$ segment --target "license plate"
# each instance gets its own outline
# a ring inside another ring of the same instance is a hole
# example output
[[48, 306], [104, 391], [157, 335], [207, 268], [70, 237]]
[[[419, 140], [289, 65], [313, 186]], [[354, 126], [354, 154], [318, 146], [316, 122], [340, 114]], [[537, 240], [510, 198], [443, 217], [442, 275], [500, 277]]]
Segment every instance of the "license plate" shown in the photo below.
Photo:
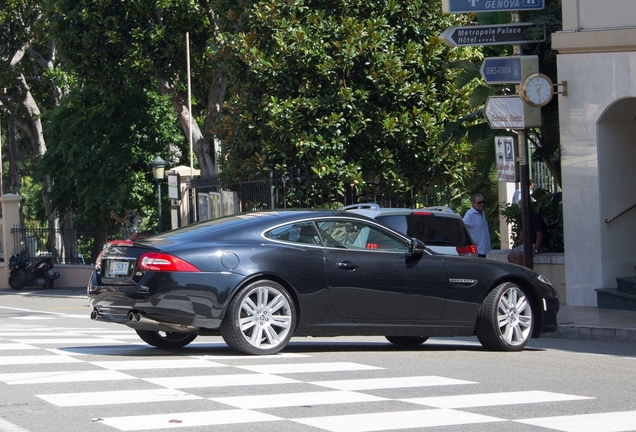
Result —
[[122, 261], [112, 261], [110, 262], [109, 273], [111, 275], [127, 275], [128, 273], [128, 262]]

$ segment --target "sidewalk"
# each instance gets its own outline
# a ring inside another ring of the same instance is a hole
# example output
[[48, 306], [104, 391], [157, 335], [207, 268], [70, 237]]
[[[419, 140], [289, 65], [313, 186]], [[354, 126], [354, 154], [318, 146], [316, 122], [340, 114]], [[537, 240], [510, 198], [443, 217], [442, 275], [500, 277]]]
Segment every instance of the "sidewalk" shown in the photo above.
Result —
[[553, 338], [595, 340], [620, 341], [636, 341], [636, 311], [628, 311], [578, 306], [561, 305], [558, 315], [558, 319], [559, 327], [557, 332], [553, 333], [544, 333], [540, 337]]

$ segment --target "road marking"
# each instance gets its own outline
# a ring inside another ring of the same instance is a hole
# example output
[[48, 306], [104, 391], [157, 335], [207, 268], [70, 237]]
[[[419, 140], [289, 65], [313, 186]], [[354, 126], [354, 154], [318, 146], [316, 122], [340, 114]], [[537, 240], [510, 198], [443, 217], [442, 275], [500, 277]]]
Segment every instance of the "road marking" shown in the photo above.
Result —
[[90, 371], [62, 371], [42, 372], [16, 373], [0, 374], [0, 381], [10, 385], [23, 384], [59, 383], [68, 382], [110, 381], [113, 380], [132, 380], [137, 378], [120, 372], [108, 370], [92, 370]]
[[56, 344], [60, 345], [69, 344], [119, 344], [122, 342], [118, 340], [102, 338], [83, 338], [80, 337], [76, 338], [62, 338], [32, 339], [17, 339], [13, 338], [9, 340], [20, 343], [37, 344], [41, 345], [48, 344]]
[[26, 344], [16, 343], [0, 343], [0, 350], [12, 351], [17, 350], [33, 350], [40, 349], [40, 348]]
[[295, 422], [333, 432], [369, 432], [402, 429], [449, 426], [456, 425], [501, 422], [506, 420], [488, 416], [451, 410], [439, 409], [406, 411], [394, 412], [370, 413], [351, 415], [334, 416], [290, 419]]
[[[150, 415], [106, 418], [100, 422], [123, 431], [132, 431], [154, 429], [162, 429], [190, 427], [226, 425], [272, 421], [279, 421], [284, 419], [272, 415], [245, 410], [221, 410], [217, 411], [212, 411]], [[256, 430], [260, 429], [256, 426]]]
[[588, 397], [564, 394], [540, 391], [522, 391], [514, 392], [466, 395], [401, 399], [401, 401], [438, 408], [453, 409], [522, 404], [548, 402], [567, 401], [591, 399], [594, 398]]
[[175, 377], [159, 378], [146, 378], [145, 381], [164, 387], [180, 389], [210, 387], [242, 386], [263, 385], [279, 384], [302, 383], [301, 381], [275, 375], [257, 374], [239, 374], [237, 375], [220, 375], [198, 376]]
[[314, 392], [298, 393], [239, 396], [216, 398], [208, 398], [210, 400], [239, 408], [248, 409], [258, 409], [290, 407], [320, 405], [385, 401], [390, 399], [365, 394], [345, 391], [326, 391], [322, 392]]
[[241, 366], [235, 366], [235, 367], [260, 373], [271, 374], [282, 374], [305, 373], [328, 372], [348, 371], [367, 370], [380, 370], [385, 368], [347, 362], [324, 362], [322, 363], [301, 363], [287, 364], [265, 365]]
[[149, 390], [125, 390], [115, 391], [93, 392], [50, 394], [34, 395], [56, 406], [65, 407], [91, 406], [98, 405], [123, 404], [157, 402], [195, 400], [203, 399], [202, 397], [172, 389], [153, 389]]
[[218, 363], [204, 360], [187, 358], [182, 357], [177, 359], [163, 360], [139, 360], [117, 361], [107, 361], [89, 362], [92, 364], [106, 369], [117, 370], [135, 370], [158, 369], [169, 369], [192, 368], [219, 367], [226, 367], [228, 366]]
[[633, 431], [636, 426], [636, 411], [626, 411], [624, 412], [615, 412], [591, 414], [538, 418], [531, 419], [515, 420], [517, 422], [551, 429], [566, 432], [616, 432]]
[[18, 426], [5, 420], [0, 418], [0, 431], [5, 432], [30, 432]]
[[457, 385], [470, 384], [478, 384], [477, 382], [467, 381], [435, 376], [416, 376], [412, 377], [403, 377], [383, 378], [365, 379], [325, 381], [309, 382], [309, 384], [341, 390], [359, 391], [364, 390], [387, 389], [417, 387]]
[[70, 357], [55, 355], [35, 355], [31, 356], [12, 356], [0, 357], [0, 365], [12, 365], [39, 364], [68, 363], [82, 363], [82, 360], [80, 360]]

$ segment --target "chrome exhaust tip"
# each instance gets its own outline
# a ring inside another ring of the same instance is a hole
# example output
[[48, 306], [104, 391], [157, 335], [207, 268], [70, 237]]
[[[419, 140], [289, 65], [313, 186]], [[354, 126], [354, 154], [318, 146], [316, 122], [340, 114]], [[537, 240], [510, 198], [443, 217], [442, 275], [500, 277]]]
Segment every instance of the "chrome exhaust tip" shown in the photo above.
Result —
[[91, 312], [90, 316], [91, 320], [96, 320], [99, 316], [99, 311], [98, 313], [97, 309], [93, 309]]

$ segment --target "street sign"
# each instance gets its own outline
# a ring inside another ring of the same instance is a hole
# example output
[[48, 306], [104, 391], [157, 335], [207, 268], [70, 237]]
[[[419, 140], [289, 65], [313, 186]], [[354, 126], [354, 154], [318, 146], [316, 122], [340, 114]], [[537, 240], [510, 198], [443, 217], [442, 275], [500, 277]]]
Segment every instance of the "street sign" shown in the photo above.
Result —
[[517, 182], [516, 167], [516, 152], [515, 137], [511, 136], [495, 136], [495, 149], [497, 157], [497, 162], [498, 182]]
[[442, 0], [442, 6], [443, 12], [447, 14], [452, 13], [465, 13], [488, 12], [524, 11], [545, 9], [545, 0]]
[[538, 56], [533, 55], [531, 56], [519, 56], [497, 57], [491, 57], [485, 58], [480, 69], [481, 75], [488, 84], [520, 83], [524, 77], [539, 70], [538, 63]]
[[[513, 23], [511, 24], [505, 24], [481, 26], [455, 27], [451, 27], [447, 29], [440, 35], [440, 39], [450, 47], [490, 45], [520, 44], [527, 43], [537, 43], [545, 40], [545, 27], [540, 27], [532, 23]], [[532, 28], [543, 28], [542, 39], [529, 39], [525, 36], [525, 32]]]
[[541, 126], [541, 113], [539, 107], [532, 107], [524, 103], [518, 95], [513, 96], [490, 96], [487, 100], [484, 110], [484, 115], [492, 129], [522, 129]]

